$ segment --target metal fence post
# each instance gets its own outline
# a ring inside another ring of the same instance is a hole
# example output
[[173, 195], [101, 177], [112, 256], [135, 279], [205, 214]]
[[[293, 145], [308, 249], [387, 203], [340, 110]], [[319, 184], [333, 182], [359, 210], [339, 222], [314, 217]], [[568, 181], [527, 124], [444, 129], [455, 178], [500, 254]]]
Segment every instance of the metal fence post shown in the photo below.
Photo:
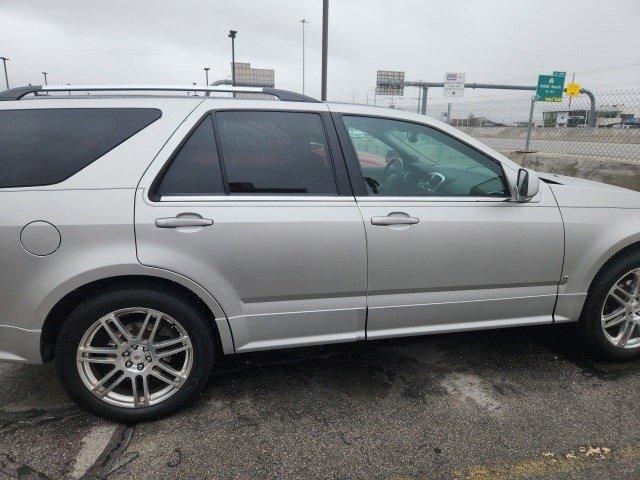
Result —
[[533, 125], [533, 121], [534, 111], [536, 99], [535, 94], [532, 98], [527, 128], [525, 144], [524, 151], [529, 151], [530, 145], [531, 134]]
[[448, 103], [447, 112], [447, 124], [450, 125], [451, 125], [451, 102]]
[[592, 127], [596, 127], [596, 103], [594, 94], [591, 91], [581, 88], [579, 93], [583, 93], [587, 95], [590, 101], [590, 109], [587, 115], [588, 116], [587, 121], [588, 126]]
[[422, 89], [421, 110], [421, 115], [426, 115], [427, 100], [428, 90], [428, 86], [423, 84]]

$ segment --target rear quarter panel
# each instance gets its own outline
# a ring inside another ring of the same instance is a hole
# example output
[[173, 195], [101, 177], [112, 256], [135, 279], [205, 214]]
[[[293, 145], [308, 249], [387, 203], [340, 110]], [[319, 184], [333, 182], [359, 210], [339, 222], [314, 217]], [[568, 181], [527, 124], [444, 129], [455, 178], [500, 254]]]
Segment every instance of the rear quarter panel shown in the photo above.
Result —
[[[39, 331], [51, 307], [65, 294], [63, 286], [71, 279], [102, 268], [136, 263], [133, 229], [133, 189], [111, 190], [72, 190], [0, 191], [0, 261], [4, 273], [0, 277], [0, 325], [31, 331]], [[44, 256], [32, 255], [21, 244], [20, 234], [25, 224], [38, 220], [49, 222], [57, 228], [61, 237], [60, 245], [54, 253]]]

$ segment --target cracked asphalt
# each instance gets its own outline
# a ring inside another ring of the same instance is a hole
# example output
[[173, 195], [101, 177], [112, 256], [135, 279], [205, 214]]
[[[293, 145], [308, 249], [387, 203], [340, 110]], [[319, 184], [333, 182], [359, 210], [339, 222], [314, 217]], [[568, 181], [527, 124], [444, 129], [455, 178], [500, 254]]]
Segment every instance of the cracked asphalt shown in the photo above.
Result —
[[139, 479], [413, 479], [620, 479], [640, 478], [640, 363], [607, 364], [585, 355], [563, 328], [539, 327], [444, 335], [247, 355], [231, 359], [228, 365], [217, 367], [203, 396], [195, 404], [167, 419], [131, 427], [113, 424], [84, 413], [68, 400], [55, 377], [55, 365], [33, 366], [8, 364], [0, 366], [0, 479], [76, 479], [80, 478]]

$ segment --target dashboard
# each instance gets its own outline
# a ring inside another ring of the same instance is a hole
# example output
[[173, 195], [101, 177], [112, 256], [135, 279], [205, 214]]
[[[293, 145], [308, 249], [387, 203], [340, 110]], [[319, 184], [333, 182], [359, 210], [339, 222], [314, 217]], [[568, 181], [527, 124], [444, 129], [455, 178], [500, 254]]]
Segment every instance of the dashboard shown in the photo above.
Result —
[[471, 166], [467, 167], [455, 165], [433, 164], [427, 164], [423, 162], [406, 162], [397, 157], [388, 160], [384, 168], [369, 168], [364, 172], [366, 181], [373, 192], [382, 195], [421, 196], [429, 195], [450, 196], [470, 195], [475, 196], [508, 196], [509, 194], [500, 176], [488, 168], [481, 166]]

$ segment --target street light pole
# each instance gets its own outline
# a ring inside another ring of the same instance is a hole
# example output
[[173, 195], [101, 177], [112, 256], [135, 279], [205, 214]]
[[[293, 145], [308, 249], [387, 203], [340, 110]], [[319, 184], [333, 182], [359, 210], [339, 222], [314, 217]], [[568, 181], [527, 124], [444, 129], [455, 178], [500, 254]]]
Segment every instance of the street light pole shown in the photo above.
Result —
[[42, 72], [42, 73], [44, 77], [44, 85], [45, 85], [49, 84], [47, 82], [47, 77], [48, 73], [46, 72]]
[[230, 30], [228, 37], [231, 38], [232, 44], [232, 62], [231, 66], [232, 74], [232, 85], [234, 86], [236, 85], [235, 74], [235, 39], [237, 35], [238, 32], [234, 30]]
[[309, 22], [304, 18], [299, 21], [302, 25], [302, 93], [305, 94], [305, 25]]
[[329, 0], [323, 0], [323, 15], [322, 38], [322, 67], [321, 90], [321, 100], [326, 102], [327, 96], [327, 60], [328, 40], [328, 22]]
[[208, 86], [209, 86], [209, 73], [210, 67], [204, 67], [205, 75], [205, 81], [206, 81], [205, 85]]
[[0, 57], [0, 58], [3, 62], [5, 78], [6, 86], [7, 91], [9, 88], [9, 84], [7, 70], [6, 62], [9, 60], [7, 57]]

